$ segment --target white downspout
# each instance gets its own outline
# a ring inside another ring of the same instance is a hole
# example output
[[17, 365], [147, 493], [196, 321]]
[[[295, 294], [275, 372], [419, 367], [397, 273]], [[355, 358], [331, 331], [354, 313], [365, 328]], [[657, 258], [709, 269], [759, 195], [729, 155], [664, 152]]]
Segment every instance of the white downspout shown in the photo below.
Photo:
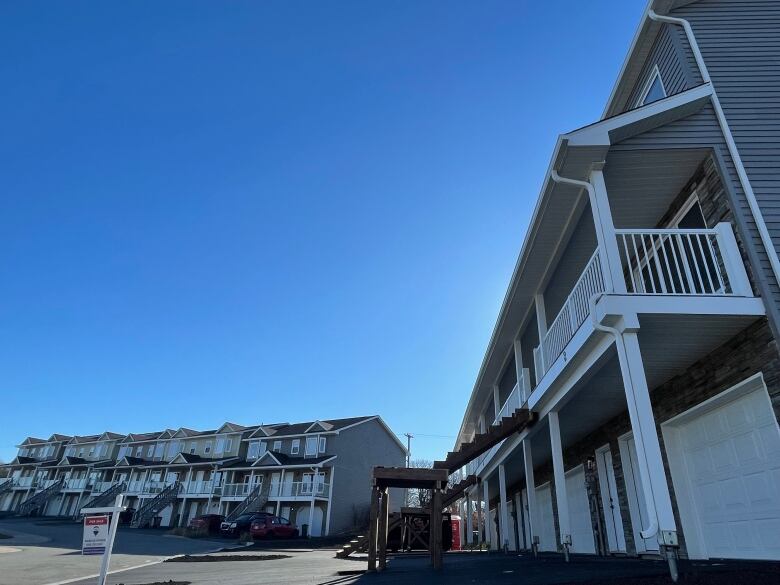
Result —
[[[596, 330], [612, 334], [615, 338], [617, 350], [621, 355], [623, 363], [628, 363], [624, 341], [621, 332], [614, 328], [603, 325], [595, 318], [595, 304], [597, 299], [604, 295], [604, 293], [597, 293], [589, 299], [591, 321]], [[654, 501], [651, 495], [652, 491], [651, 486], [646, 486], [650, 488], [643, 490], [651, 521], [649, 526], [640, 530], [643, 539], [647, 539], [656, 535], [658, 531], [657, 514]], [[554, 168], [551, 172], [551, 177], [555, 182], [569, 184], [583, 188], [588, 191], [591, 200], [595, 200], [595, 189], [591, 183], [579, 180], [560, 176]], [[629, 370], [627, 390], [633, 395], [634, 389]], [[606, 241], [602, 227], [599, 222], [598, 228], [602, 235], [602, 241]]]
[[699, 69], [703, 81], [710, 84], [712, 88], [710, 98], [728, 149], [732, 159], [761, 239], [771, 265], [776, 282], [780, 286], [780, 260], [778, 256], [751, 185], [723, 110], [692, 29], [690, 23], [685, 19], [656, 14], [654, 10], [650, 9], [647, 16], [652, 20], [682, 26], [685, 32]]

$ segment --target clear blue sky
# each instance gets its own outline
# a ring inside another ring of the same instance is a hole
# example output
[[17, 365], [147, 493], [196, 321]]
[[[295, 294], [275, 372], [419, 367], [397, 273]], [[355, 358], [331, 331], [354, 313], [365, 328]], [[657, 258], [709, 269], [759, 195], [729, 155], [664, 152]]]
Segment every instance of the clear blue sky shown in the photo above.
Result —
[[413, 457], [438, 458], [451, 447], [499, 309], [557, 135], [599, 118], [644, 7], [644, 0], [590, 2], [456, 1], [212, 2], [100, 2], [3, 3], [0, 9], [0, 107], [3, 113], [0, 129], [0, 458], [9, 460], [24, 436], [158, 430], [167, 427], [213, 428], [226, 420], [247, 424], [380, 413], [396, 433], [414, 432]]

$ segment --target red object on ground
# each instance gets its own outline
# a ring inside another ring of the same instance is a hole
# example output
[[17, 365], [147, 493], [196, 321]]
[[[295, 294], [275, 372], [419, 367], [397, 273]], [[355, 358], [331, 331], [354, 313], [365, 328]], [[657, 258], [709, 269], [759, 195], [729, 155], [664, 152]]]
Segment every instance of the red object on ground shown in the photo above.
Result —
[[461, 535], [461, 524], [462, 520], [460, 516], [455, 515], [451, 515], [452, 543], [450, 550], [462, 550]]
[[270, 537], [283, 538], [294, 538], [299, 535], [299, 531], [296, 525], [284, 518], [269, 515], [264, 517], [256, 519], [251, 523], [250, 532], [253, 539], [258, 538]]

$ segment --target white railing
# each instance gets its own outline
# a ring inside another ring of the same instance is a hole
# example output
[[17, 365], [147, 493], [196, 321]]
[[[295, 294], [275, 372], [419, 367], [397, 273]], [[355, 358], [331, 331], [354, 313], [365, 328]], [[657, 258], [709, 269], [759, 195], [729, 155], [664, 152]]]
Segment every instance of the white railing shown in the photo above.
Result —
[[58, 482], [60, 480], [54, 479], [48, 479], [44, 480], [39, 480], [37, 484], [39, 489], [45, 489]]
[[291, 498], [313, 496], [324, 496], [328, 494], [329, 488], [329, 484], [319, 481], [298, 481], [294, 482], [272, 482], [270, 488], [269, 497], [276, 498]]
[[69, 490], [82, 490], [86, 488], [89, 480], [88, 478], [69, 478], [65, 480], [64, 489]]
[[713, 229], [672, 229], [616, 230], [617, 244], [628, 294], [691, 295], [751, 295], [749, 283], [744, 275], [744, 267], [730, 225], [722, 222]]
[[250, 486], [250, 484], [246, 483], [227, 483], [222, 486], [221, 497], [244, 497], [248, 495], [251, 490], [254, 486]]
[[502, 419], [510, 416], [514, 411], [522, 406], [522, 398], [519, 386], [517, 383], [502, 406], [493, 423], [494, 426], [499, 425]]
[[200, 481], [191, 481], [186, 484], [185, 489], [185, 493], [189, 495], [192, 494], [210, 494], [213, 492], [214, 482], [213, 480], [202, 480]]
[[[589, 304], [591, 297], [595, 294], [605, 291], [605, 287], [601, 265], [599, 250], [596, 249], [563, 305], [555, 319], [549, 327], [541, 345], [541, 356], [536, 355], [537, 361], [541, 358], [542, 364], [536, 364], [536, 368], [543, 373], [547, 371], [562, 352], [577, 330], [587, 317], [590, 311]], [[536, 377], [541, 380], [541, 375]]]
[[136, 494], [143, 493], [144, 481], [142, 480], [133, 480], [128, 483], [128, 486], [126, 492], [129, 494]]
[[92, 493], [102, 493], [111, 488], [116, 482], [112, 481], [95, 481], [92, 486]]
[[27, 476], [29, 477], [19, 477], [16, 481], [16, 486], [24, 488], [33, 486], [33, 482], [34, 478], [31, 476]]

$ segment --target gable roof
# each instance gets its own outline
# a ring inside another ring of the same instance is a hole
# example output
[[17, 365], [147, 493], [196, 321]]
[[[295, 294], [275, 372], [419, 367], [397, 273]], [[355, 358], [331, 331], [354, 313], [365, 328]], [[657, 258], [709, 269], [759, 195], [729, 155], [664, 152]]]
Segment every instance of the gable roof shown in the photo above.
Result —
[[312, 423], [305, 431], [307, 433], [313, 431], [317, 427], [324, 431], [328, 431], [332, 430], [334, 425], [330, 423], [323, 421], [317, 420]]

